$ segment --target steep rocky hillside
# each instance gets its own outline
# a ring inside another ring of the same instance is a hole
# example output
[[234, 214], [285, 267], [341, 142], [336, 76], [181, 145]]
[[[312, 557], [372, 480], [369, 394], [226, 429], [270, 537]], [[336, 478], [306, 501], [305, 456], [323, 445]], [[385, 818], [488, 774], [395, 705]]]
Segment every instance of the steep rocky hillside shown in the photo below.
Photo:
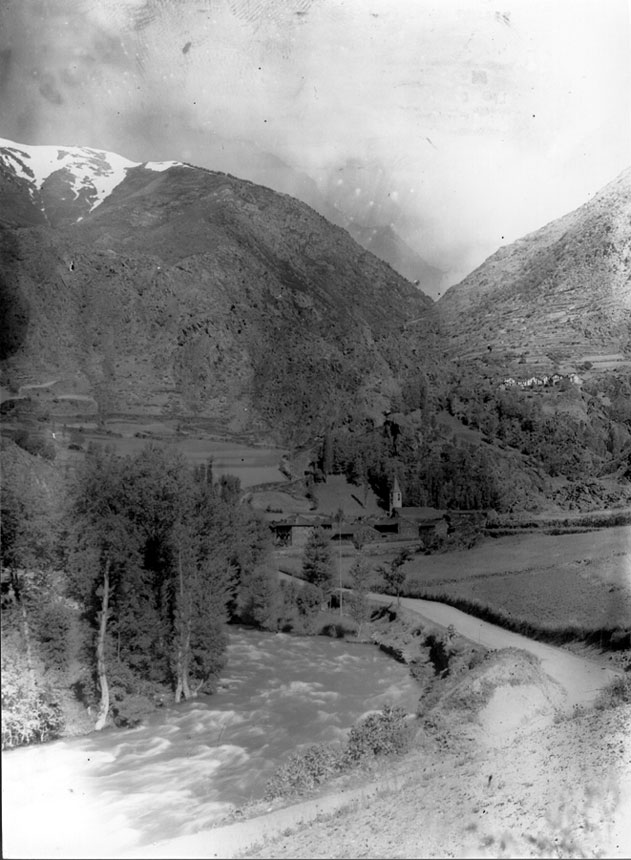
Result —
[[436, 332], [432, 302], [388, 266], [356, 244], [349, 235], [294, 199], [230, 176], [174, 163], [136, 165], [108, 152], [11, 145], [0, 149], [2, 315], [6, 321], [2, 346], [2, 384], [24, 394], [26, 386], [53, 384], [56, 401], [73, 396], [95, 399], [100, 412], [183, 413], [214, 416], [228, 428], [270, 431], [290, 442], [302, 440], [350, 410], [375, 414], [387, 406], [401, 365], [411, 360], [411, 338], [399, 336], [406, 322], [421, 318], [421, 338], [415, 325], [416, 363]]
[[542, 372], [575, 371], [588, 361], [595, 370], [631, 366], [631, 169], [628, 169], [577, 210], [506, 247], [500, 249], [461, 283], [447, 291], [437, 304], [441, 319], [449, 336], [449, 352], [462, 358], [492, 354], [519, 361], [529, 369]]

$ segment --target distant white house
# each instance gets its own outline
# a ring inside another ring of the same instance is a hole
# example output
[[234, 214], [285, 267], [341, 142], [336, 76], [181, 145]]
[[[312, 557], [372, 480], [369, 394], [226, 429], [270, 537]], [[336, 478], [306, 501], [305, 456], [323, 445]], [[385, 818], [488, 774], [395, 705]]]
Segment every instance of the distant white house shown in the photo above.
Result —
[[566, 379], [571, 383], [575, 385], [583, 385], [583, 380], [579, 375], [574, 373], [567, 375], [563, 375], [557, 373], [550, 375], [544, 375], [540, 377], [534, 376], [525, 379], [517, 380], [512, 377], [505, 378], [499, 387], [502, 389], [507, 390], [512, 388], [529, 389], [544, 387], [549, 387], [558, 385], [562, 380]]

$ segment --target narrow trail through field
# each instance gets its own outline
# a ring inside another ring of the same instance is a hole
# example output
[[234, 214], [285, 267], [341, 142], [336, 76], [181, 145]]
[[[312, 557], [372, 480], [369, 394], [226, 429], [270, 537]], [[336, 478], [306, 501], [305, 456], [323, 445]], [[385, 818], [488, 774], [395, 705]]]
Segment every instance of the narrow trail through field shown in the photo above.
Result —
[[[446, 628], [452, 624], [456, 632], [473, 642], [490, 649], [515, 648], [527, 651], [541, 660], [543, 670], [566, 690], [568, 707], [578, 704], [589, 705], [597, 698], [599, 691], [621, 672], [600, 665], [594, 661], [571, 653], [561, 648], [545, 644], [484, 621], [443, 603], [416, 598], [401, 598], [401, 606], [431, 624], [436, 624]], [[378, 603], [396, 605], [396, 599], [389, 595], [370, 593], [370, 599]]]

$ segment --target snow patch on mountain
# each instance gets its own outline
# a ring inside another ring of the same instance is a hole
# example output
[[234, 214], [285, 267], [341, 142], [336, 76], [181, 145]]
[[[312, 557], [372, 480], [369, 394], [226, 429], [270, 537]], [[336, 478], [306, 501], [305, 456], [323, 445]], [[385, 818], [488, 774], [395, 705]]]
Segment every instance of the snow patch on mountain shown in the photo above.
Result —
[[178, 162], [134, 162], [115, 153], [84, 147], [54, 146], [41, 145], [35, 146], [20, 144], [0, 138], [0, 164], [12, 170], [16, 176], [26, 181], [32, 197], [35, 190], [39, 192], [47, 179], [60, 171], [64, 171], [69, 180], [70, 187], [76, 199], [84, 188], [88, 192], [91, 203], [89, 211], [95, 210], [125, 178], [128, 170], [138, 166], [161, 173], [173, 166], [189, 166]]
[[172, 161], [167, 161], [157, 162], [153, 161], [151, 162], [143, 162], [140, 166], [146, 169], [158, 172], [162, 172], [172, 167], [184, 166], [185, 167], [190, 166], [184, 164], [180, 162]]

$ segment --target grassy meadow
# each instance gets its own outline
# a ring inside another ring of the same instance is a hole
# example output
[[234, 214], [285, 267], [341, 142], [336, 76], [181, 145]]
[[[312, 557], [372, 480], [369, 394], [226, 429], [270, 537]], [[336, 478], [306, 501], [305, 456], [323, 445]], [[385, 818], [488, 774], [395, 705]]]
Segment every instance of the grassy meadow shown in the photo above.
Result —
[[631, 526], [623, 526], [586, 533], [567, 535], [525, 535], [488, 540], [468, 551], [425, 557], [416, 556], [407, 566], [408, 574], [405, 589], [406, 596], [441, 600], [473, 614], [531, 636], [557, 641], [577, 639], [608, 643], [612, 632], [631, 628]]

